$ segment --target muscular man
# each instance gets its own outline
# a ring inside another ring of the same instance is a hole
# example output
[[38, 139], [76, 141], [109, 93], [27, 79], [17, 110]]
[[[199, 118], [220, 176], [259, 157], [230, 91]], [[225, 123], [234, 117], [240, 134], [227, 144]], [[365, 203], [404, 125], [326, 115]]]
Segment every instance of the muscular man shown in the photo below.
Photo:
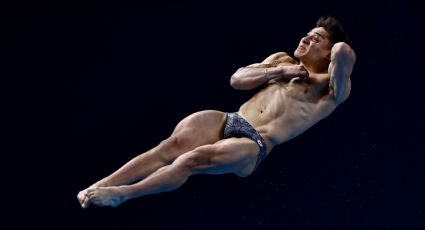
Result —
[[261, 162], [270, 152], [274, 146], [290, 140], [333, 112], [336, 107], [349, 97], [351, 86], [350, 77], [356, 58], [354, 51], [347, 45], [342, 28], [338, 21], [331, 17], [320, 17], [315, 27], [302, 38], [294, 53], [299, 63], [284, 52], [272, 54], [262, 62], [240, 68], [231, 76], [230, 83], [233, 88], [243, 90], [260, 89], [254, 96], [241, 106], [238, 112], [228, 113], [212, 110], [202, 111], [189, 115], [176, 126], [171, 136], [152, 149], [136, 157], [110, 175], [78, 193], [77, 197], [82, 207], [86, 208], [91, 204], [102, 206], [116, 206], [130, 199], [173, 190], [184, 184], [191, 175], [200, 174], [221, 174], [232, 173], [244, 178], [254, 172]]

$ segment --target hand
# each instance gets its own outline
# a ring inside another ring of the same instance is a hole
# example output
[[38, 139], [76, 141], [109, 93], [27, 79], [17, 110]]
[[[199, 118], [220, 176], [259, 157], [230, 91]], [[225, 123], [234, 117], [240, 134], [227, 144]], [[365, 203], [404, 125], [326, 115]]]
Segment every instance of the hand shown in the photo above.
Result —
[[307, 80], [309, 77], [309, 73], [305, 67], [301, 65], [294, 65], [290, 66], [285, 66], [284, 72], [284, 76], [291, 79], [293, 78], [297, 78], [297, 77], [303, 80]]

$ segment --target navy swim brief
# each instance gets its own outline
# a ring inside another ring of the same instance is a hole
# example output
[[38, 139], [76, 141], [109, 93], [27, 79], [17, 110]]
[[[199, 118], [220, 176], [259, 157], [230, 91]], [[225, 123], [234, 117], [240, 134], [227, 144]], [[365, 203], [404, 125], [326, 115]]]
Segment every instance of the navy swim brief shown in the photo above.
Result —
[[260, 149], [255, 168], [256, 169], [266, 156], [267, 151], [266, 148], [266, 144], [264, 140], [258, 132], [243, 118], [239, 114], [235, 113], [227, 113], [226, 125], [224, 131], [224, 138], [235, 137], [246, 137], [256, 142]]

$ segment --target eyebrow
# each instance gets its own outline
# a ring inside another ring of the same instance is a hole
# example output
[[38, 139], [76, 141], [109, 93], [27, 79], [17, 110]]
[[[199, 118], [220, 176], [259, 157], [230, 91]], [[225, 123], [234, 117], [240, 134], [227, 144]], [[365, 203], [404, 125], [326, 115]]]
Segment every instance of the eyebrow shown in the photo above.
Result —
[[309, 33], [314, 33], [318, 35], [322, 38], [325, 39], [325, 36], [324, 36], [318, 32], [311, 30], [310, 29]]
[[313, 32], [314, 33], [321, 37], [323, 39], [325, 39], [325, 37], [321, 34], [315, 31], [314, 32], [311, 30], [310, 29], [309, 33]]
[[325, 39], [325, 37], [319, 33], [317, 32], [313, 32], [318, 35], [324, 39]]

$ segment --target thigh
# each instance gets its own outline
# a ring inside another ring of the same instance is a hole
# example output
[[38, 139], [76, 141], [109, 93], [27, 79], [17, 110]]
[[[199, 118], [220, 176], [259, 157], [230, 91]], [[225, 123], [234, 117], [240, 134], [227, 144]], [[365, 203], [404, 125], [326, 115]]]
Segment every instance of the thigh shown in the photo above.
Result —
[[202, 145], [214, 143], [222, 139], [223, 135], [223, 131], [225, 126], [226, 117], [226, 113], [218, 111], [212, 110], [207, 110], [198, 112], [192, 114], [180, 121], [172, 133], [172, 137], [175, 137], [186, 143], [190, 143], [191, 147], [194, 148]]
[[189, 167], [193, 174], [220, 174], [233, 173], [242, 177], [250, 175], [254, 171], [259, 152], [260, 150], [257, 144], [253, 141], [247, 138], [230, 138], [228, 139], [224, 139], [212, 144], [201, 146], [193, 150], [182, 155], [176, 159], [176, 163], [182, 163]]

